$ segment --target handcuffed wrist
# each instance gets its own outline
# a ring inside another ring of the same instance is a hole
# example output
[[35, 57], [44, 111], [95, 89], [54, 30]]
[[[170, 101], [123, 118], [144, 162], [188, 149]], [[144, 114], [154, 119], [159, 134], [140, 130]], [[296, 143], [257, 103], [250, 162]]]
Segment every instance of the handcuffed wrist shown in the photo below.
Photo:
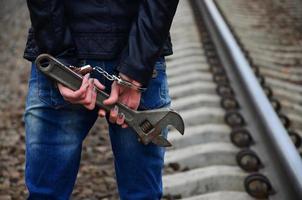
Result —
[[126, 75], [122, 73], [119, 73], [120, 78], [127, 81], [131, 82], [133, 84], [138, 87], [142, 87], [142, 84], [139, 82], [130, 78]]
[[122, 81], [117, 81], [118, 84], [124, 85], [140, 92], [142, 92], [146, 90], [146, 88], [143, 88], [141, 83], [138, 82], [121, 73], [120, 72], [118, 78]]

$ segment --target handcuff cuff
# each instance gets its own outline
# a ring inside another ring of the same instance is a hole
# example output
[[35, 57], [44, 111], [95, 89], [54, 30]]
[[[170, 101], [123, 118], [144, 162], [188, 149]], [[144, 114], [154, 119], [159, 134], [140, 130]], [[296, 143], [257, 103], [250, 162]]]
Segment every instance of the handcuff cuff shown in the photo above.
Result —
[[141, 87], [127, 80], [123, 79], [120, 75], [118, 76], [113, 75], [114, 78], [117, 84], [122, 85], [129, 88], [136, 90], [140, 92], [142, 92], [146, 91], [146, 88]]
[[92, 67], [89, 65], [84, 65], [86, 66], [78, 67], [70, 66], [70, 68], [74, 71], [79, 74], [84, 75], [93, 71], [98, 73], [105, 77], [107, 79], [111, 81], [115, 81], [118, 84], [132, 89], [137, 91], [142, 92], [146, 91], [147, 88], [144, 88], [137, 85], [127, 80], [126, 80], [121, 76], [112, 75], [107, 72], [102, 68], [97, 66], [96, 67]]

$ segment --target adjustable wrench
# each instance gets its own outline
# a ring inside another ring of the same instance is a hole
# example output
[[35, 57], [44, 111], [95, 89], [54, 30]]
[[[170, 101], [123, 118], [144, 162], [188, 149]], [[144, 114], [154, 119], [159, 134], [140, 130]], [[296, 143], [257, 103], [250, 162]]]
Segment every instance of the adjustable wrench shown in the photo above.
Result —
[[[142, 111], [135, 111], [120, 103], [117, 103], [113, 105], [104, 105], [103, 101], [108, 98], [108, 94], [96, 88], [97, 95], [96, 100], [96, 105], [108, 112], [116, 105], [118, 109], [119, 114], [124, 114], [125, 118], [125, 122], [136, 132], [139, 137], [139, 141], [146, 145], [151, 142], [159, 146], [167, 147], [172, 145], [166, 138], [161, 135], [161, 130], [169, 125], [171, 125], [176, 129], [183, 135], [184, 133], [184, 123], [182, 117], [176, 112], [169, 108], [158, 109]], [[35, 63], [39, 70], [47, 76], [73, 90], [79, 89], [82, 83], [82, 75], [75, 72], [68, 67], [61, 63], [53, 57], [47, 54], [42, 54], [37, 57]]]

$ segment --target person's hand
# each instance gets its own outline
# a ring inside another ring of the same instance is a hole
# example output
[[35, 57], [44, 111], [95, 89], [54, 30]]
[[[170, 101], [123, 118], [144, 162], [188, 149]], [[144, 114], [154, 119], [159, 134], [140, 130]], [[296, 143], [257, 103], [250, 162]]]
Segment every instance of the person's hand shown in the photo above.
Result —
[[85, 107], [90, 110], [92, 110], [95, 108], [96, 98], [96, 94], [95, 85], [98, 89], [102, 90], [105, 88], [97, 79], [89, 78], [89, 74], [86, 74], [83, 78], [82, 84], [80, 88], [78, 90], [74, 91], [58, 83], [58, 87], [61, 94], [65, 100], [70, 102], [74, 104], [81, 104]]
[[[102, 102], [106, 105], [112, 105], [118, 102], [123, 104], [132, 109], [135, 110], [138, 108], [140, 101], [141, 97], [141, 93], [137, 90], [121, 85], [120, 85], [115, 82], [114, 81], [111, 88], [111, 92], [109, 98], [103, 101], [105, 102]], [[110, 112], [109, 120], [111, 123], [115, 123], [122, 126], [123, 128], [127, 128], [128, 126], [124, 121], [124, 115], [119, 115], [117, 106], [115, 106]], [[120, 75], [123, 79], [128, 81], [138, 86], [142, 85], [138, 82], [124, 75], [120, 74]], [[99, 110], [99, 114], [100, 118], [105, 116], [105, 111], [101, 109]]]

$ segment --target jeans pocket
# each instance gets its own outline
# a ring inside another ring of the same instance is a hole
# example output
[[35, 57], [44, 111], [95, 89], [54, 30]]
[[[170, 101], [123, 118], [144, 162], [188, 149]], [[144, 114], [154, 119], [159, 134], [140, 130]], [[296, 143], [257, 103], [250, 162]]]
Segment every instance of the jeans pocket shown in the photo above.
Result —
[[142, 96], [139, 108], [141, 110], [154, 109], [164, 107], [170, 104], [171, 103], [171, 99], [169, 95], [168, 85], [166, 71], [166, 65], [165, 61], [163, 57], [161, 57], [155, 64], [156, 76], [150, 80], [146, 91], [142, 93]]
[[55, 82], [53, 81], [38, 70], [36, 70], [37, 72], [38, 92], [39, 99], [47, 105], [52, 107], [53, 108], [58, 109], [67, 105], [70, 104], [69, 102], [65, 101], [63, 97], [60, 93], [58, 88], [55, 86]]

